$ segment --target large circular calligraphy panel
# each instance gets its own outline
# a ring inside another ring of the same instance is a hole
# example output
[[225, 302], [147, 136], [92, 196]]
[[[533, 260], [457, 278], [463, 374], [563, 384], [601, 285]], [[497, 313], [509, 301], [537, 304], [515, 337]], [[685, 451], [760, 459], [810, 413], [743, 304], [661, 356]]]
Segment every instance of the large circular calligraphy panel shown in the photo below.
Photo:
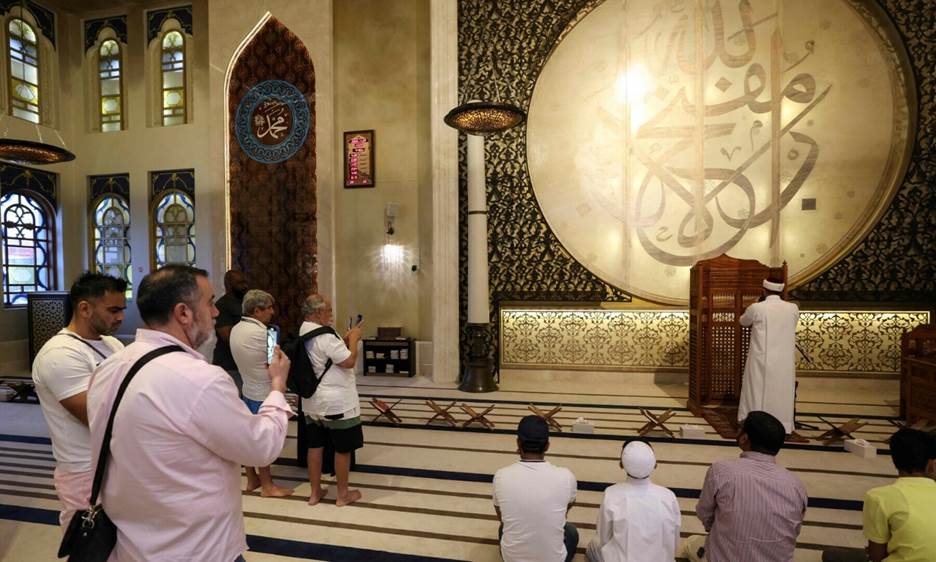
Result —
[[240, 146], [249, 157], [259, 162], [268, 164], [282, 162], [293, 156], [306, 140], [310, 123], [310, 115], [309, 106], [302, 92], [288, 82], [280, 80], [266, 80], [252, 87], [244, 96], [239, 103], [235, 117], [235, 136]]
[[610, 283], [645, 299], [674, 304], [687, 303], [689, 268], [694, 262], [724, 253], [773, 265], [788, 262], [792, 284], [802, 283], [826, 269], [860, 241], [884, 210], [904, 173], [911, 146], [911, 74], [890, 22], [871, 3], [854, 0], [804, 0], [724, 2], [705, 0], [608, 0], [582, 19], [558, 45], [540, 74], [530, 104], [527, 134], [529, 171], [536, 196], [546, 219], [563, 245], [588, 269]]

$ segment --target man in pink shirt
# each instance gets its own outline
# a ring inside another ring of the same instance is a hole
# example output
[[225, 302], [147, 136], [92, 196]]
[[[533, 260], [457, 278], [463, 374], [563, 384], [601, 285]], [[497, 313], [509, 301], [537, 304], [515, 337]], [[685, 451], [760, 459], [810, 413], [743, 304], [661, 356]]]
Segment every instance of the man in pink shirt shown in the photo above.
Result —
[[767, 412], [753, 410], [746, 417], [737, 437], [738, 444], [742, 451], [741, 458], [717, 461], [708, 469], [697, 507], [697, 514], [708, 533], [704, 547], [705, 560], [709, 562], [792, 562], [798, 536], [807, 507], [808, 499], [805, 486], [793, 473], [776, 463], [776, 457], [784, 443], [786, 431], [782, 422]]
[[135, 362], [151, 350], [171, 345], [181, 346], [184, 351], [166, 354], [146, 364], [129, 384], [117, 411], [113, 426], [109, 462], [101, 494], [101, 504], [118, 529], [117, 543], [110, 560], [172, 561], [183, 560], [230, 562], [239, 559], [246, 546], [242, 509], [240, 466], [266, 466], [276, 459], [284, 444], [290, 410], [283, 395], [289, 362], [278, 349], [269, 370], [272, 389], [254, 416], [240, 399], [234, 382], [222, 368], [211, 365], [195, 350], [210, 337], [217, 314], [212, 287], [204, 270], [175, 265], [164, 267], [142, 279], [136, 303], [147, 329], [138, 329], [135, 342], [102, 363], [92, 377], [88, 395], [93, 467], [98, 461], [105, 427], [120, 383]]

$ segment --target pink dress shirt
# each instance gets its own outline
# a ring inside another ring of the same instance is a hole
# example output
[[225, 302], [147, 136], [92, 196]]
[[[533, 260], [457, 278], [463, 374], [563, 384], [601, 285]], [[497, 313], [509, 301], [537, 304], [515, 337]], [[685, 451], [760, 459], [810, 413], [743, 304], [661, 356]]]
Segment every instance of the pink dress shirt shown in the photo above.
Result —
[[123, 397], [114, 422], [107, 472], [99, 501], [118, 528], [117, 544], [109, 560], [231, 562], [246, 549], [240, 485], [240, 466], [269, 466], [283, 449], [290, 410], [282, 393], [273, 390], [262, 404], [258, 415], [252, 415], [239, 397], [234, 381], [223, 369], [206, 362], [201, 354], [166, 333], [140, 328], [135, 342], [102, 363], [93, 374], [88, 393], [88, 410], [91, 434], [92, 466], [96, 466], [110, 410], [121, 381], [137, 359], [157, 347], [176, 344], [186, 350], [155, 358], [135, 376]]
[[752, 451], [742, 452], [740, 458], [715, 462], [708, 470], [697, 506], [697, 515], [709, 533], [705, 545], [705, 559], [711, 562], [793, 562], [797, 538], [806, 512], [808, 498], [805, 486], [794, 474], [776, 463], [775, 457]]

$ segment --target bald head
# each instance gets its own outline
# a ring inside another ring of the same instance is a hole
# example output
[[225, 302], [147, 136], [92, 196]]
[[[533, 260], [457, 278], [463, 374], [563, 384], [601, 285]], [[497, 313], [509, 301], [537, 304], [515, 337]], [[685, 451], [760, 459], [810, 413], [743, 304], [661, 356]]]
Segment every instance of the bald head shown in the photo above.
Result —
[[239, 299], [243, 299], [248, 289], [247, 279], [244, 273], [239, 270], [232, 269], [226, 272], [224, 276], [224, 281], [225, 293], [232, 294]]

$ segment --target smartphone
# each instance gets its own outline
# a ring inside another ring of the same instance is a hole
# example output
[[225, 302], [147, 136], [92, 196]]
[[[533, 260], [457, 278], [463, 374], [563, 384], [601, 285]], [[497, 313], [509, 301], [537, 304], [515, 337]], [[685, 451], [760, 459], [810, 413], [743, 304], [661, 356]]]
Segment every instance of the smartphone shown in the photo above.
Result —
[[271, 364], [273, 359], [275, 348], [277, 345], [279, 334], [278, 326], [272, 325], [267, 327], [267, 365]]
[[349, 317], [349, 329], [351, 329], [355, 326], [361, 324], [363, 320], [363, 315], [359, 314], [357, 314], [356, 318], [356, 322], [355, 322], [353, 317]]

